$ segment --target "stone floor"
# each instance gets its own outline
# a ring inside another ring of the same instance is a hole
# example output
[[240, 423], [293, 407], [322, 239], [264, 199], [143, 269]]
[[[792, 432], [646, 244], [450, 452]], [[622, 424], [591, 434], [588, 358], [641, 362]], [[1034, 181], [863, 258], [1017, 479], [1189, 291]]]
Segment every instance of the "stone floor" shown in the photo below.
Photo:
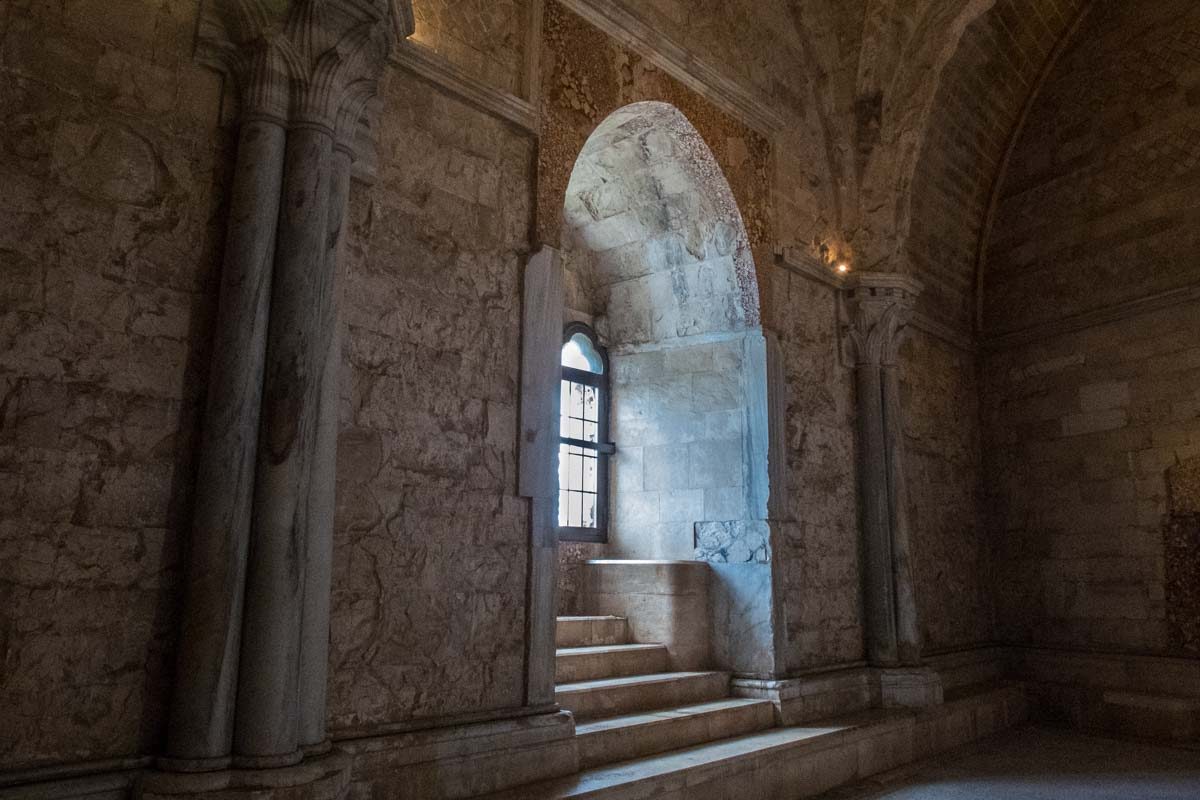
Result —
[[1167, 748], [1092, 737], [1071, 732], [1032, 727], [1027, 727], [995, 736], [970, 747], [888, 773], [860, 784], [823, 795], [821, 800], [1075, 800], [1200, 800], [1200, 750]]

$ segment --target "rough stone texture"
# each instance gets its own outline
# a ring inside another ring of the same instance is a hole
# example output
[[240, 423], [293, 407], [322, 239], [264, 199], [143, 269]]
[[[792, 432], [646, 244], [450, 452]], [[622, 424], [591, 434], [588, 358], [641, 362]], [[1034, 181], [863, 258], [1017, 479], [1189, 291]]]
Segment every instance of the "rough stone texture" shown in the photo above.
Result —
[[559, 543], [559, 556], [557, 576], [557, 613], [561, 616], [580, 616], [595, 614], [594, 610], [586, 608], [581, 601], [581, 595], [583, 588], [585, 562], [604, 557], [607, 547], [602, 544], [563, 541]]
[[[1165, 516], [1168, 512], [1167, 469], [1200, 454], [1200, 325], [1194, 302], [998, 352], [984, 359], [984, 448], [992, 530], [997, 549], [999, 619], [1003, 637], [1012, 641], [1156, 652], [1178, 651], [1186, 637], [1167, 623], [1195, 612], [1191, 593], [1166, 595], [1167, 574], [1190, 575], [1195, 552], [1164, 546]], [[988, 332], [1012, 331], [1195, 283], [1196, 191], [1200, 178], [1194, 111], [1200, 86], [1196, 44], [1200, 39], [1200, 10], [1190, 3], [1160, 0], [1136, 5], [1108, 4], [1095, 8], [1046, 81], [1014, 153], [989, 249], [984, 316]], [[1181, 546], [1177, 528], [1166, 539]]]
[[212, 270], [221, 242], [221, 200], [230, 140], [218, 127], [219, 80], [190, 62], [197, 3], [154, 0], [111, 2], [7, 3], [0, 7], [0, 108], [5, 121], [0, 139], [0, 374], [0, 716], [0, 743], [0, 769], [134, 754], [153, 750], [161, 743], [175, 626], [179, 528], [186, 523], [197, 412], [207, 361], [208, 326], [216, 289]]
[[1200, 8], [1187, 0], [1159, 0], [1136, 4], [1100, 4], [1091, 13], [1046, 82], [1031, 111], [1003, 187], [985, 269], [985, 328], [990, 334], [1008, 331], [1197, 283], [1194, 254], [1200, 246], [1200, 206], [1195, 201], [1200, 174]]
[[526, 96], [526, 54], [530, 15], [536, 0], [421, 0], [413, 4], [416, 31], [411, 39], [430, 48], [474, 78], [495, 88], [522, 97]]
[[1167, 614], [1168, 642], [1171, 650], [1200, 657], [1200, 514], [1171, 518], [1165, 525], [1164, 557], [1166, 566], [1165, 595]]
[[414, 77], [394, 71], [384, 78], [380, 182], [353, 191], [344, 308], [345, 352], [332, 615], [330, 725], [333, 729], [521, 705], [522, 687], [528, 504], [516, 498], [516, 442], [521, 278], [532, 202], [532, 141], [502, 123], [453, 100]]
[[786, 442], [789, 507], [785, 519], [771, 522], [777, 528], [775, 560], [782, 599], [787, 648], [783, 658], [788, 671], [853, 662], [863, 657], [854, 431], [854, 388], [852, 371], [840, 363], [837, 354], [836, 299], [831, 288], [778, 268], [774, 276], [776, 309], [765, 313], [787, 321], [778, 331], [787, 387]]
[[934, 651], [980, 644], [993, 639], [993, 612], [989, 542], [979, 512], [981, 463], [977, 375], [972, 354], [966, 353], [920, 332], [915, 332], [902, 352], [905, 450], [914, 571], [924, 650]]
[[989, 355], [984, 364], [983, 418], [987, 508], [994, 543], [999, 631], [1005, 641], [1051, 645], [1104, 647], [1153, 652], [1169, 651], [1164, 575], [1163, 523], [1168, 512], [1167, 469], [1200, 453], [1200, 319], [1194, 307], [1182, 306]]
[[934, 101], [912, 183], [912, 226], [904, 253], [911, 269], [926, 285], [918, 306], [959, 329], [972, 330], [976, 313], [976, 270], [979, 248], [996, 178], [1023, 111], [1057, 43], [1089, 0], [997, 0], [993, 8], [969, 26], [945, 70]]
[[543, 84], [543, 120], [539, 150], [537, 228], [540, 240], [553, 245], [560, 244], [564, 202], [577, 159], [594, 130], [613, 112], [636, 101], [666, 102], [677, 108], [709, 147], [733, 194], [743, 222], [758, 275], [760, 292], [771, 260], [770, 176], [770, 145], [767, 138], [739, 122], [638, 55], [633, 53], [552, 1], [547, 4], [542, 46]]

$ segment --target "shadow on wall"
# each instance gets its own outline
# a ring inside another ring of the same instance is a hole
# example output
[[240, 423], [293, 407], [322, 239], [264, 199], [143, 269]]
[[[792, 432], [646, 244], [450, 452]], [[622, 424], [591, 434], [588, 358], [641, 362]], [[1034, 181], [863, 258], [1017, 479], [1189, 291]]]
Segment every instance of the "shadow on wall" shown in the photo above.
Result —
[[[768, 524], [767, 344], [761, 329], [758, 286], [748, 236], [728, 183], [703, 139], [679, 110], [665, 103], [640, 102], [616, 111], [595, 130], [577, 159], [566, 194], [563, 235], [567, 319], [591, 323], [609, 351], [611, 367], [611, 432], [617, 449], [611, 463], [610, 526], [604, 558], [708, 561], [713, 566], [715, 661], [732, 667], [735, 652], [740, 672], [772, 671], [770, 530]], [[571, 573], [570, 555], [596, 557], [591, 548], [563, 546], [559, 573]], [[579, 588], [559, 580], [569, 599]]]

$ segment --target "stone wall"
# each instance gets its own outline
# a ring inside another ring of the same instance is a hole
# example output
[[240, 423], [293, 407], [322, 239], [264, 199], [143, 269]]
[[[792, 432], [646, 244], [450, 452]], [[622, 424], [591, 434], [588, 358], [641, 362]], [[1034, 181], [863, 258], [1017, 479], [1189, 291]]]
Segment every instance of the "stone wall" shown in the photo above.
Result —
[[908, 479], [909, 509], [917, 595], [925, 651], [938, 651], [980, 644], [993, 640], [993, 608], [989, 540], [979, 512], [981, 470], [978, 379], [974, 354], [916, 330], [902, 351], [903, 375], [902, 395], [905, 431], [905, 461]]
[[747, 432], [743, 378], [743, 336], [730, 340], [661, 347], [627, 354], [613, 353], [613, 437], [619, 448], [612, 461], [614, 501], [609, 556], [616, 558], [656, 558], [691, 560], [694, 555], [694, 529], [697, 522], [747, 519], [748, 509], [743, 440]]
[[990, 355], [985, 361], [984, 422], [989, 514], [995, 543], [1000, 635], [1007, 642], [1165, 653], [1180, 649], [1169, 638], [1164, 537], [1168, 535], [1167, 471], [1180, 460], [1200, 455], [1200, 318], [1194, 305], [1173, 308]]
[[427, 47], [474, 78], [496, 89], [527, 99], [526, 64], [531, 17], [537, 0], [417, 0], [412, 3], [416, 30], [411, 40]]
[[[1158, 653], [1182, 651], [1181, 633], [1168, 624], [1190, 600], [1167, 592], [1172, 569], [1188, 567], [1187, 531], [1169, 526], [1166, 474], [1175, 464], [1200, 454], [1200, 318], [1195, 300], [1156, 309], [1144, 299], [1197, 284], [1195, 258], [1200, 165], [1195, 110], [1200, 98], [1200, 10], [1190, 3], [1160, 0], [1151, 3], [1105, 5], [1092, 10], [1035, 101], [1004, 185], [986, 266], [985, 321], [989, 334], [1012, 334], [984, 359], [984, 450], [987, 460], [988, 507], [996, 547], [1001, 635], [1008, 641]], [[1060, 322], [1084, 313], [1077, 326]]]
[[912, 270], [927, 286], [919, 307], [960, 330], [971, 331], [976, 317], [976, 275], [981, 236], [985, 235], [994, 184], [1026, 105], [1057, 45], [1089, 0], [996, 0], [994, 7], [967, 28], [955, 54], [944, 69], [913, 178], [911, 228], [904, 252]]
[[516, 498], [516, 436], [521, 304], [520, 279], [527, 252], [533, 188], [533, 141], [527, 135], [444, 94], [426, 82], [397, 70], [385, 76], [379, 181], [372, 187], [354, 187], [344, 306], [345, 342], [332, 623], [330, 725], [335, 729], [520, 706], [523, 692], [525, 591], [528, 530], [526, 501]]
[[777, 330], [786, 380], [786, 415], [787, 501], [786, 518], [770, 522], [775, 532], [777, 579], [780, 590], [786, 646], [782, 659], [789, 671], [856, 662], [864, 657], [854, 430], [855, 406], [853, 372], [839, 361], [835, 291], [802, 275], [777, 268], [774, 277], [776, 310], [764, 312], [787, 321]]
[[1032, 107], [1002, 189], [985, 270], [985, 330], [991, 335], [1023, 329], [1046, 321], [1103, 308], [1197, 283], [1194, 255], [1200, 244], [1200, 210], [1195, 193], [1200, 181], [1200, 128], [1195, 120], [1200, 101], [1200, 7], [1186, 0], [1156, 0], [1133, 5], [1107, 4], [1091, 12]]
[[224, 214], [221, 208], [230, 141], [218, 125], [220, 80], [190, 61], [198, 3], [155, 0], [88, 1], [71, 3], [5, 3], [0, 11], [0, 186], [0, 507], [0, 770], [38, 764], [130, 755], [155, 750], [162, 740], [176, 624], [180, 532], [188, 518], [196, 428], [204, 378]]

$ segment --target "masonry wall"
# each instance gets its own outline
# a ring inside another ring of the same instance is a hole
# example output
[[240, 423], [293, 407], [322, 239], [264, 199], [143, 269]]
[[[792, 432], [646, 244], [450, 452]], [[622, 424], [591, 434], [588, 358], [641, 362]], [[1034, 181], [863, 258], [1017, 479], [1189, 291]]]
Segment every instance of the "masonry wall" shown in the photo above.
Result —
[[[1035, 103], [1003, 189], [986, 269], [985, 322], [998, 349], [984, 357], [984, 429], [989, 511], [997, 556], [1001, 634], [1011, 642], [1172, 654], [1185, 649], [1168, 624], [1190, 600], [1166, 590], [1179, 566], [1193, 558], [1182, 532], [1171, 546], [1166, 471], [1200, 452], [1200, 307], [1186, 293], [1200, 281], [1196, 258], [1200, 187], [1200, 135], [1195, 124], [1200, 95], [1200, 11], [1193, 3], [1163, 1], [1110, 5], [1094, 8]], [[1078, 332], [1058, 321], [1080, 319]], [[1178, 303], [1155, 301], [1174, 291]]]
[[533, 184], [533, 139], [506, 123], [451, 98], [422, 80], [397, 69], [384, 77], [379, 180], [372, 186], [356, 185], [352, 198], [344, 306], [345, 335], [332, 617], [330, 725], [336, 732], [385, 723], [517, 707], [522, 705], [528, 502], [515, 496], [522, 272], [527, 255]]
[[1177, 566], [1165, 556], [1170, 528], [1166, 472], [1179, 461], [1200, 456], [1200, 315], [1194, 305], [1181, 306], [990, 355], [986, 360], [984, 425], [989, 495], [987, 504], [995, 542], [1000, 634], [1007, 642], [1157, 653], [1181, 652], [1184, 642], [1168, 634], [1168, 617], [1175, 609], [1164, 588], [1170, 571]]
[[161, 742], [175, 637], [180, 531], [188, 518], [198, 414], [207, 366], [207, 349], [224, 215], [221, 206], [230, 143], [218, 124], [220, 81], [190, 62], [196, 3], [123, 2], [5, 3], [0, 14], [0, 240], [0, 769], [147, 752]]

